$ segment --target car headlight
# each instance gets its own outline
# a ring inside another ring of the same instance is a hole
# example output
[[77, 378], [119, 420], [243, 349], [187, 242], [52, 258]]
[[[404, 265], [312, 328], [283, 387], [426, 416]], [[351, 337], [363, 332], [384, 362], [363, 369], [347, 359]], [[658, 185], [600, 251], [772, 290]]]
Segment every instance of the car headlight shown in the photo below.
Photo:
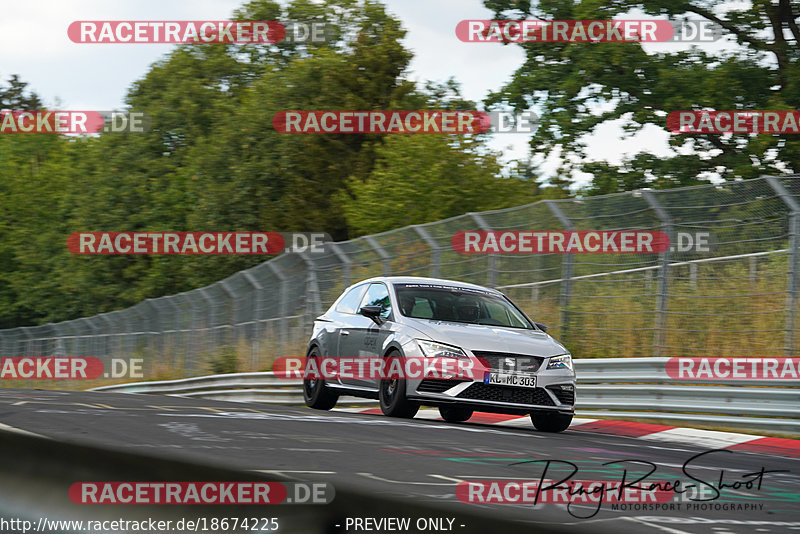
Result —
[[566, 354], [558, 356], [551, 357], [547, 367], [548, 370], [553, 369], [560, 369], [567, 368], [571, 370], [573, 369], [573, 367], [571, 355]]
[[417, 342], [423, 354], [428, 357], [437, 358], [468, 358], [464, 352], [460, 348], [439, 343], [426, 340], [416, 339]]

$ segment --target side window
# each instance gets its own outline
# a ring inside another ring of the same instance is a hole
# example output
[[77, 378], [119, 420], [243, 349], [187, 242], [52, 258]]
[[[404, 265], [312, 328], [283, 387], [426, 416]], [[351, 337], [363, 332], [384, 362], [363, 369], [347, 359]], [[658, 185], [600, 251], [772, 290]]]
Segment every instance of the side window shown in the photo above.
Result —
[[365, 287], [363, 284], [348, 291], [342, 299], [340, 300], [335, 309], [338, 313], [346, 313], [353, 314], [357, 313], [357, 308]]
[[382, 310], [381, 317], [385, 319], [391, 314], [391, 307], [389, 295], [387, 287], [381, 283], [372, 283], [369, 287], [360, 306], [381, 306]]

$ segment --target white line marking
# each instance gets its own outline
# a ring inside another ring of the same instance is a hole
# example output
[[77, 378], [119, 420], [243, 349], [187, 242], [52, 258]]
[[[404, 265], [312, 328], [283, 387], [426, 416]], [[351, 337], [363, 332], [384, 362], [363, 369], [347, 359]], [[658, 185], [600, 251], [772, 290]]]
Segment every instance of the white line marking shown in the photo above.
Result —
[[[421, 482], [407, 481], [393, 480], [377, 476], [371, 473], [355, 473], [358, 475], [363, 476], [370, 479], [389, 483], [411, 485], [441, 486], [453, 486], [458, 484], [458, 482], [449, 482], [445, 483], [435, 482]], [[437, 475], [430, 474], [426, 476], [437, 477]]]
[[640, 438], [650, 440], [679, 442], [685, 444], [692, 444], [712, 448], [724, 448], [758, 439], [759, 437], [753, 435], [738, 433], [714, 431], [688, 428], [674, 428], [646, 435]]
[[1, 423], [0, 424], [0, 430], [2, 430], [19, 434], [49, 439], [45, 436], [14, 427]]
[[640, 519], [636, 517], [628, 517], [622, 519], [628, 519], [628, 520], [637, 522], [652, 528], [656, 528], [662, 530], [671, 534], [693, 534], [686, 531], [675, 529], [661, 525], [650, 523]]

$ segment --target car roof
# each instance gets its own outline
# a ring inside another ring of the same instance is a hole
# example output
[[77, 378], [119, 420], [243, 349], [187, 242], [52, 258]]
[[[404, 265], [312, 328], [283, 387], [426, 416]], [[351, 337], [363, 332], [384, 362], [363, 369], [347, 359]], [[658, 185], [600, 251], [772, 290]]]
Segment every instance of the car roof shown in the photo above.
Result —
[[391, 284], [408, 284], [419, 283], [445, 285], [455, 287], [463, 287], [488, 291], [500, 294], [498, 290], [470, 283], [453, 280], [425, 277], [401, 276], [383, 276], [379, 277], [375, 277], [357, 282], [354, 286], [362, 283], [373, 282], [383, 282]]

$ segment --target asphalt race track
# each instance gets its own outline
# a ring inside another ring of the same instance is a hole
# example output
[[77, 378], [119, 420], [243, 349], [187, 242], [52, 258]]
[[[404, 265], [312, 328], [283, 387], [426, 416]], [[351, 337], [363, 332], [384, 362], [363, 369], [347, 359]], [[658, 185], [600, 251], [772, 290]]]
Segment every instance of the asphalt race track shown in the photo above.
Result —
[[[540, 480], [547, 460], [573, 463], [579, 469], [573, 480], [619, 480], [623, 467], [601, 465], [610, 461], [635, 460], [652, 462], [658, 468], [647, 480], [692, 482], [682, 471], [685, 462], [709, 449], [622, 437], [571, 431], [553, 435], [522, 428], [510, 428], [467, 423], [450, 424], [439, 421], [393, 419], [378, 415], [318, 411], [302, 408], [149, 395], [4, 389], [0, 391], [0, 428], [27, 431], [61, 442], [89, 445], [161, 457], [224, 464], [236, 469], [261, 472], [288, 479], [331, 483], [337, 488], [347, 488], [397, 500], [397, 516], [403, 516], [403, 502], [427, 503], [439, 508], [442, 516], [455, 518], [453, 532], [471, 530], [458, 515], [479, 509], [482, 516], [517, 520], [521, 531], [536, 532], [538, 527], [560, 525], [577, 532], [652, 533], [800, 533], [800, 460], [737, 451], [714, 452], [692, 461], [689, 468], [697, 479], [718, 487], [720, 476], [725, 484], [755, 479], [749, 473], [777, 470], [763, 475], [761, 487], [725, 487], [717, 499], [701, 503], [684, 501], [675, 495], [674, 508], [613, 510], [611, 504], [558, 504], [491, 504], [461, 503], [456, 497], [456, 485], [463, 480]], [[564, 472], [564, 464], [552, 463], [548, 478]], [[643, 473], [645, 468], [628, 465], [631, 473]], [[363, 517], [370, 517], [370, 510], [363, 510]]]

